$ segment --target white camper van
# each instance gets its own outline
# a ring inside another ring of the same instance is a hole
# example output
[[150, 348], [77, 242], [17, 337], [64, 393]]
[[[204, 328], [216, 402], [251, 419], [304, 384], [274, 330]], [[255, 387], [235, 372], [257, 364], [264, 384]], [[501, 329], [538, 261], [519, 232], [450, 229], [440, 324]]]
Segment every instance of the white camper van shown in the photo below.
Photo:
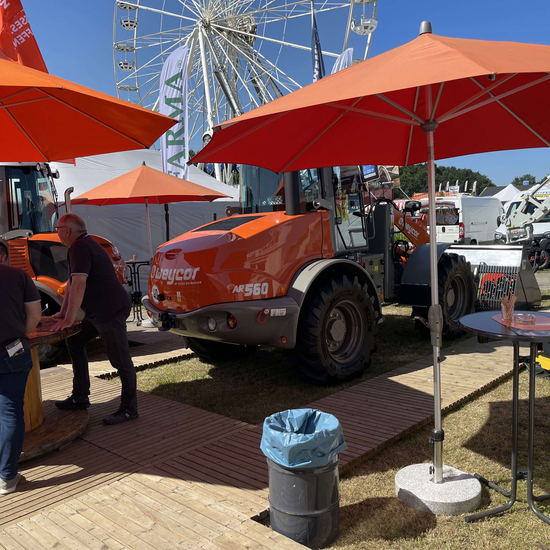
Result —
[[463, 244], [492, 244], [497, 226], [497, 219], [503, 212], [502, 203], [498, 198], [489, 197], [456, 196], [458, 197], [436, 197], [437, 242]]

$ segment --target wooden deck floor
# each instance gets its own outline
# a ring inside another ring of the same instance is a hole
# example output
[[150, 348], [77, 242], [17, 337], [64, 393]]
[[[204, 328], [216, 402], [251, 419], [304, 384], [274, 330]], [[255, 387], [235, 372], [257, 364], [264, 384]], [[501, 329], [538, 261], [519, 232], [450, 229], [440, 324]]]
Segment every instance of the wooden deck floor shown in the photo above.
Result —
[[[16, 493], [0, 498], [0, 548], [34, 550], [39, 548], [100, 549], [134, 548], [235, 550], [245, 548], [281, 550], [303, 548], [254, 521], [267, 513], [267, 465], [259, 447], [262, 427], [247, 424], [149, 394], [140, 394], [140, 418], [132, 423], [106, 427], [101, 424], [101, 418], [117, 409], [120, 387], [101, 379], [93, 379], [90, 428], [76, 441], [61, 451], [21, 464], [26, 481], [20, 483]], [[340, 420], [348, 447], [340, 456], [342, 470], [387, 446], [412, 430], [433, 420], [433, 386], [431, 361], [429, 357], [307, 405], [334, 414]], [[512, 346], [487, 344], [481, 346], [473, 339], [447, 350], [447, 359], [442, 362], [442, 397], [444, 410], [449, 410], [511, 374]], [[60, 369], [43, 375], [43, 394], [45, 399], [63, 398], [70, 393], [72, 380], [69, 372]]]

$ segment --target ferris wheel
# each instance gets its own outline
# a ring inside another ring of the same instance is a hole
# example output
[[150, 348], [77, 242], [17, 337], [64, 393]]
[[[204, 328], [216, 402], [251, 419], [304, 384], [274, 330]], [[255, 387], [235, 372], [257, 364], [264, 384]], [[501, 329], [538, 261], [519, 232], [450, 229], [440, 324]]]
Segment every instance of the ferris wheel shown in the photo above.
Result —
[[[189, 132], [191, 147], [198, 148], [209, 138], [215, 125], [297, 89], [312, 82], [311, 42], [312, 0], [135, 0], [130, 2], [115, 1], [113, 31], [115, 77], [118, 97], [152, 109], [157, 107], [160, 75], [164, 61], [178, 46], [187, 45], [189, 49], [188, 70], [188, 92]], [[377, 24], [376, 16], [377, 0], [316, 0], [314, 6], [323, 54], [329, 73], [334, 59], [346, 48], [354, 45], [357, 56], [367, 57], [373, 30]]]

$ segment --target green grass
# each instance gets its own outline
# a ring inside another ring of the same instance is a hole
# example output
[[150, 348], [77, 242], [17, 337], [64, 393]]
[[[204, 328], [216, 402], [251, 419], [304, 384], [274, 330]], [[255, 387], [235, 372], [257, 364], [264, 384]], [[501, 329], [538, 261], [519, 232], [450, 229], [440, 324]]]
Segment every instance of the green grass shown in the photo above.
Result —
[[362, 376], [348, 382], [333, 386], [321, 386], [305, 381], [291, 364], [286, 352], [262, 346], [245, 358], [212, 365], [193, 355], [177, 363], [165, 365], [138, 373], [138, 389], [253, 424], [261, 423], [266, 416], [278, 411], [299, 407], [368, 379], [392, 370], [431, 353], [430, 341], [414, 328], [414, 321], [410, 318], [411, 308], [404, 306], [389, 306], [384, 308], [385, 320], [380, 326], [380, 332], [377, 339], [377, 350], [373, 357], [371, 365]]
[[[411, 434], [375, 456], [347, 472], [340, 482], [341, 504], [340, 538], [333, 547], [344, 550], [417, 550], [463, 549], [468, 550], [490, 549], [501, 550], [550, 550], [550, 528], [529, 511], [526, 500], [526, 481], [518, 481], [518, 500], [511, 511], [467, 525], [463, 516], [451, 517], [433, 516], [408, 507], [394, 496], [394, 479], [398, 471], [408, 465], [432, 461], [431, 447], [427, 444], [431, 425]], [[470, 473], [476, 472], [508, 489], [510, 488], [511, 416], [512, 381], [508, 380], [493, 390], [446, 416], [443, 421], [445, 436], [443, 451], [444, 463]], [[550, 447], [548, 437], [550, 425], [550, 381], [537, 379], [536, 383], [535, 462], [535, 494], [550, 493]], [[518, 469], [527, 470], [527, 418], [528, 374], [525, 370], [520, 376], [519, 445]], [[494, 491], [483, 488], [481, 510], [504, 505], [508, 500]], [[539, 508], [550, 515], [550, 501]]]

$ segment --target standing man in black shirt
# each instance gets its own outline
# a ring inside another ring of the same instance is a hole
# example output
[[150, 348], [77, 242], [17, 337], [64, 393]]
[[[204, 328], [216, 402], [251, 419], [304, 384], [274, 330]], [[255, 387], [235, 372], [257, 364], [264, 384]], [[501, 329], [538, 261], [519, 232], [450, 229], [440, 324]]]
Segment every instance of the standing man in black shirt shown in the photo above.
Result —
[[109, 360], [120, 376], [122, 385], [121, 404], [117, 411], [103, 419], [103, 423], [108, 425], [117, 424], [138, 418], [137, 403], [136, 374], [130, 354], [126, 326], [126, 320], [130, 312], [131, 304], [128, 296], [118, 279], [111, 261], [105, 250], [87, 233], [84, 221], [77, 215], [70, 213], [60, 217], [56, 230], [62, 243], [68, 248], [69, 277], [61, 311], [53, 316], [60, 319], [50, 330], [63, 330], [73, 324], [80, 308], [85, 312], [81, 332], [67, 339], [67, 346], [73, 365], [73, 392], [67, 399], [55, 403], [59, 409], [85, 409], [89, 407], [90, 383], [86, 345], [99, 335], [104, 342]]
[[28, 375], [32, 367], [30, 344], [27, 335], [35, 329], [40, 320], [42, 311], [39, 293], [29, 275], [23, 270], [5, 265], [8, 254], [7, 246], [0, 240], [0, 310], [3, 314], [0, 318], [0, 496], [14, 492], [21, 475], [18, 471], [18, 461], [23, 445], [25, 431], [24, 414], [24, 397]]

